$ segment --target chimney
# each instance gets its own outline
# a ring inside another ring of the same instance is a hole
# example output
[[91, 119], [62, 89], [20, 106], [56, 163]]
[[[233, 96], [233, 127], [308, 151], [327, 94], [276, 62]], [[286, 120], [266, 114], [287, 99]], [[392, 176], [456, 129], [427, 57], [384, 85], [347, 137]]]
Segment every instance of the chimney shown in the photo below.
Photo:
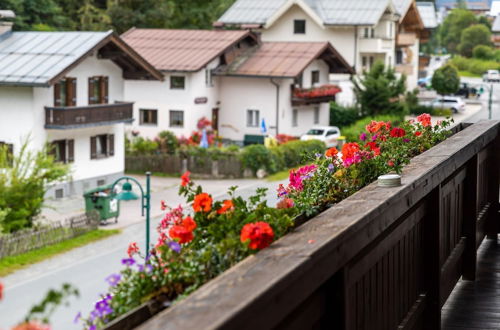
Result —
[[4, 20], [6, 19], [13, 19], [16, 17], [14, 12], [11, 10], [0, 10], [0, 35], [11, 31], [12, 30], [13, 22], [9, 21]]

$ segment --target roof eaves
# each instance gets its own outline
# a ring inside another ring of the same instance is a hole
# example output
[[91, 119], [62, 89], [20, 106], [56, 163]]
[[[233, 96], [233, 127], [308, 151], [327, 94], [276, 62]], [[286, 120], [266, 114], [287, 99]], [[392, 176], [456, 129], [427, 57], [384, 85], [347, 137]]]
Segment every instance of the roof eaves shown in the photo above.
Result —
[[16, 82], [0, 81], [0, 86], [4, 86], [23, 87], [50, 87], [50, 84], [46, 83], [42, 83], [26, 82]]

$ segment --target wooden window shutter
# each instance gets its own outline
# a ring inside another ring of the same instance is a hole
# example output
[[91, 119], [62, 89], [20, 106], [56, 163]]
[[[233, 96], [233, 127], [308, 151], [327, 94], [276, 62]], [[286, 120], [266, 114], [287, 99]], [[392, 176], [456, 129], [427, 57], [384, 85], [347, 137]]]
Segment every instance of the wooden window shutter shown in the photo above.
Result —
[[58, 83], [54, 84], [54, 106], [57, 107], [61, 106], [61, 87], [60, 82], [56, 82]]
[[66, 104], [69, 106], [76, 106], [77, 101], [76, 98], [76, 78], [68, 78], [66, 79], [67, 85], [67, 99], [68, 97]]
[[67, 140], [67, 161], [70, 162], [74, 162], [74, 141], [72, 138], [71, 140]]
[[96, 159], [97, 157], [97, 140], [96, 142], [97, 137], [94, 136], [90, 138], [90, 147], [91, 159]]
[[108, 134], [108, 155], [110, 156], [114, 156], [114, 134], [110, 134], [109, 136]]
[[95, 99], [94, 91], [94, 87], [95, 81], [94, 77], [89, 77], [88, 82], [88, 105], [97, 103]]
[[103, 77], [102, 76], [100, 80], [101, 86], [101, 103], [106, 104], [109, 102], [109, 80], [107, 76]]

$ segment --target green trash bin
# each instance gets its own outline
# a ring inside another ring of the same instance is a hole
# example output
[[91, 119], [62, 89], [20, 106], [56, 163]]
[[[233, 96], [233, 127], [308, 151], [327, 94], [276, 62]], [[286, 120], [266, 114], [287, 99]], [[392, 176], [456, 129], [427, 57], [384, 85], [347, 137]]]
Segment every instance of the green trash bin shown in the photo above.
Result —
[[91, 210], [95, 210], [99, 213], [100, 221], [103, 221], [111, 218], [115, 218], [115, 224], [118, 220], [119, 212], [119, 202], [117, 198], [115, 193], [111, 189], [111, 185], [107, 185], [105, 186], [101, 186], [91, 190], [86, 191], [84, 194], [85, 204], [85, 208], [86, 212], [90, 212]]

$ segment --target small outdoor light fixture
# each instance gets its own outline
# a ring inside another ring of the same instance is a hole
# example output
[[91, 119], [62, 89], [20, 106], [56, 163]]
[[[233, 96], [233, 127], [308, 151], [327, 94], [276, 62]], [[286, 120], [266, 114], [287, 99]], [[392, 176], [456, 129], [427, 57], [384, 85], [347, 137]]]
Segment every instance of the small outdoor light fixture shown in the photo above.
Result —
[[132, 190], [132, 186], [130, 182], [128, 181], [126, 181], [122, 186], [122, 191], [117, 195], [117, 199], [120, 200], [128, 201], [129, 200], [135, 200], [139, 199], [139, 196], [135, 193]]
[[[114, 191], [115, 186], [121, 181], [124, 180], [126, 181], [122, 184], [122, 191], [115, 197], [119, 200], [137, 200], [141, 196], [141, 213], [143, 217], [146, 212], [146, 248], [145, 253], [147, 257], [149, 255], [150, 241], [150, 208], [151, 210], [150, 201], [151, 197], [150, 190], [150, 181], [151, 173], [146, 171], [146, 188], [145, 192], [142, 186], [135, 178], [127, 176], [121, 177], [116, 180], [111, 187], [111, 191]], [[132, 191], [132, 186], [131, 182], [135, 182], [139, 188], [141, 194], [140, 196]]]
[[385, 174], [387, 175], [382, 175], [378, 177], [378, 186], [381, 187], [396, 187], [401, 185], [401, 176], [397, 174]]

